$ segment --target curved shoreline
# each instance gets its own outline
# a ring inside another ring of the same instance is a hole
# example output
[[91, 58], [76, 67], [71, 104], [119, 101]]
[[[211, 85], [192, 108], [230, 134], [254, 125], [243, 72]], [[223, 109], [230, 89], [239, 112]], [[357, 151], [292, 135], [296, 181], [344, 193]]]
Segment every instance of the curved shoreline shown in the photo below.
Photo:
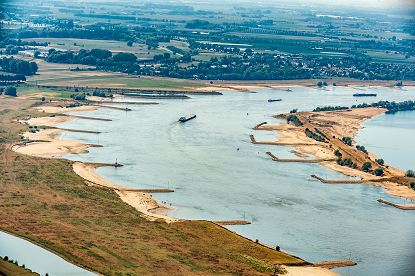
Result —
[[[254, 127], [255, 130], [267, 130], [275, 131], [283, 137], [278, 137], [276, 142], [257, 142], [253, 136], [251, 138], [252, 143], [258, 144], [277, 145], [292, 146], [300, 153], [305, 154], [314, 155], [316, 159], [300, 159], [295, 161], [311, 162], [316, 163], [330, 170], [336, 171], [348, 176], [359, 177], [363, 179], [352, 183], [359, 184], [368, 184], [380, 187], [385, 188], [387, 193], [393, 195], [415, 200], [415, 191], [403, 185], [399, 185], [390, 181], [385, 177], [377, 176], [345, 166], [338, 165], [335, 161], [338, 157], [333, 153], [336, 147], [331, 148], [327, 143], [319, 142], [307, 137], [301, 128], [282, 122], [278, 125], [268, 125], [264, 122]], [[370, 108], [346, 110], [311, 112], [303, 112], [302, 115], [309, 120], [307, 124], [314, 126], [310, 123], [310, 119], [318, 122], [319, 128], [324, 130], [331, 129], [331, 133], [325, 132], [332, 137], [349, 137], [354, 138], [358, 130], [364, 128], [359, 124], [367, 120], [388, 111], [385, 109], [370, 107]], [[389, 175], [398, 176], [405, 176], [404, 172], [398, 169], [386, 165], [385, 163], [382, 167]], [[368, 151], [367, 158], [372, 161], [378, 158]], [[315, 114], [320, 114], [324, 119], [318, 120]], [[290, 161], [290, 159], [286, 160], [273, 158], [274, 161]], [[335, 183], [342, 183], [349, 182], [339, 180]], [[329, 125], [329, 127], [321, 126], [322, 123]]]
[[[88, 182], [89, 181], [88, 185], [97, 185], [113, 189], [119, 196], [122, 200], [136, 209], [143, 214], [143, 216], [150, 220], [163, 219], [168, 223], [180, 221], [181, 220], [173, 217], [167, 216], [167, 213], [175, 208], [170, 206], [166, 206], [158, 202], [148, 193], [135, 189], [127, 188], [110, 182], [101, 177], [95, 172], [95, 168], [105, 165], [106, 164], [99, 164], [80, 162], [73, 162], [73, 171]], [[66, 130], [54, 128], [55, 129], [41, 129], [39, 132], [33, 133], [28, 132], [24, 133], [24, 137], [32, 141], [13, 145], [12, 150], [19, 153], [38, 157], [51, 158], [64, 158], [65, 155], [70, 154], [88, 153], [87, 148], [91, 147], [102, 146], [100, 145], [88, 144], [80, 142], [68, 140], [61, 140], [60, 135]], [[80, 117], [68, 115], [68, 113], [79, 112], [94, 111], [101, 108], [106, 108], [103, 106], [88, 106], [90, 105], [72, 108], [48, 107], [41, 107], [40, 110], [46, 113], [52, 113], [65, 114], [66, 116], [32, 118], [26, 121], [20, 121], [20, 123], [26, 123], [30, 125], [35, 125], [48, 126], [52, 127], [69, 122]], [[33, 142], [41, 140], [45, 142]]]
[[[167, 223], [181, 221], [183, 220], [167, 216], [167, 212], [175, 209], [161, 204], [151, 197], [148, 193], [121, 186], [108, 181], [95, 172], [95, 168], [103, 165], [98, 163], [73, 162], [73, 171], [85, 180], [86, 185], [96, 185], [112, 189], [119, 195], [120, 199], [133, 207], [143, 214], [144, 217], [150, 220], [164, 219]], [[66, 140], [60, 140], [59, 135], [65, 130], [57, 129], [46, 129], [34, 134], [26, 133], [27, 137], [33, 140], [43, 140], [51, 142], [34, 142], [24, 146], [14, 146], [13, 150], [20, 153], [42, 157], [52, 158], [61, 157], [69, 153], [85, 153], [87, 148], [95, 145]], [[69, 115], [64, 117], [65, 120], [60, 119], [57, 123], [55, 117], [34, 118], [28, 121], [29, 124], [54, 126], [72, 121], [77, 118]], [[294, 269], [293, 274], [287, 275], [299, 275], [300, 271], [305, 275], [310, 275], [316, 271], [323, 276], [338, 275], [327, 268], [312, 266], [299, 267]], [[83, 111], [82, 107], [78, 109], [70, 109], [67, 113], [87, 111], [93, 111], [104, 107], [98, 106], [85, 106]], [[42, 108], [43, 112], [47, 113], [51, 112], [56, 113], [66, 113], [55, 109]], [[33, 150], [37, 147], [43, 148], [43, 152], [34, 153]], [[54, 145], [54, 141], [60, 141], [63, 146], [61, 147]], [[69, 147], [70, 143], [78, 143], [75, 147]], [[292, 270], [290, 266], [287, 273], [291, 273]]]

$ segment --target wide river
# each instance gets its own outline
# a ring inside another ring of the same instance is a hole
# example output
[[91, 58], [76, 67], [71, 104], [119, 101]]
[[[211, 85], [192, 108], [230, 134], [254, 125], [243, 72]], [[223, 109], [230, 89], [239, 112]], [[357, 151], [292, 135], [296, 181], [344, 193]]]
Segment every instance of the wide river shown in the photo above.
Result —
[[[276, 90], [256, 90], [257, 93], [225, 92], [220, 96], [197, 96], [184, 100], [157, 100], [159, 105], [129, 105], [130, 112], [104, 108], [93, 112], [82, 113], [82, 116], [110, 118], [111, 122], [78, 119], [61, 126], [67, 128], [101, 131], [101, 134], [66, 132], [60, 138], [104, 145], [102, 148], [90, 148], [88, 154], [66, 155], [68, 159], [88, 162], [123, 163], [123, 168], [103, 167], [97, 169], [97, 173], [113, 183], [132, 188], [174, 188], [174, 193], [153, 195], [157, 200], [171, 203], [176, 209], [170, 212], [170, 216], [187, 219], [225, 220], [244, 219], [251, 221], [250, 225], [228, 227], [233, 231], [273, 246], [279, 245], [282, 250], [311, 262], [348, 259], [357, 262], [357, 266], [334, 269], [341, 276], [371, 275], [400, 276], [415, 275], [415, 240], [413, 233], [415, 222], [415, 212], [401, 210], [376, 202], [378, 198], [401, 204], [411, 204], [410, 200], [406, 200], [386, 194], [384, 189], [368, 185], [346, 184], [325, 184], [310, 178], [313, 173], [327, 179], [344, 179], [348, 177], [315, 164], [273, 162], [265, 151], [269, 151], [281, 158], [297, 158], [291, 152], [291, 147], [252, 144], [248, 135], [253, 134], [258, 141], [275, 141], [279, 135], [273, 132], [252, 130], [255, 125], [264, 121], [270, 124], [279, 124], [271, 115], [289, 112], [296, 107], [300, 111], [309, 111], [318, 106], [333, 105], [350, 106], [354, 104], [384, 100], [394, 101], [415, 100], [415, 88], [400, 90], [384, 88], [365, 88], [367, 93], [377, 93], [377, 97], [352, 97], [353, 93], [365, 92], [346, 88], [331, 88], [324, 90], [293, 87], [291, 92]], [[389, 115], [381, 115], [364, 123], [366, 128], [358, 134], [357, 141], [391, 165], [404, 170], [415, 169], [415, 150], [413, 146], [415, 111], [407, 111]], [[195, 112], [198, 117], [185, 123], [177, 123], [178, 118]], [[143, 101], [142, 99], [124, 98], [117, 101]], [[278, 99], [282, 102], [268, 102], [267, 99]]]

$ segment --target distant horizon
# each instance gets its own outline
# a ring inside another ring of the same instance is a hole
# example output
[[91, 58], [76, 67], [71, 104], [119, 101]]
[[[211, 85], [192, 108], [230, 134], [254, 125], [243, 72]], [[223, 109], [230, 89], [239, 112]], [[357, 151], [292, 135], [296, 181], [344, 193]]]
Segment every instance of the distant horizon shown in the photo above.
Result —
[[[289, 4], [293, 5], [297, 4], [310, 5], [318, 5], [349, 6], [374, 7], [405, 7], [411, 8], [415, 9], [415, 0], [352, 0], [344, 1], [320, 0], [313, 1], [299, 0], [292, 1], [284, 0], [260, 0], [255, 3], [251, 3], [244, 0], [240, 1], [224, 1], [210, 0], [170, 1], [166, 0], [156, 1], [143, 1], [139, 3], [135, 1], [131, 0], [114, 0], [110, 2], [117, 2], [121, 3], [130, 2], [135, 4], [150, 3], [159, 3], [180, 4], [182, 5], [200, 3], [217, 3], [233, 5], [244, 4], [251, 4], [252, 6], [264, 4]], [[15, 2], [22, 2], [27, 3], [34, 2], [38, 3], [40, 2], [47, 3], [49, 0], [40, 1], [42, 0], [0, 0], [0, 3]], [[109, 2], [106, 0], [91, 0], [83, 1], [79, 0], [77, 1], [61, 1], [71, 3], [77, 2], [78, 3], [83, 2], [88, 3], [105, 2]]]

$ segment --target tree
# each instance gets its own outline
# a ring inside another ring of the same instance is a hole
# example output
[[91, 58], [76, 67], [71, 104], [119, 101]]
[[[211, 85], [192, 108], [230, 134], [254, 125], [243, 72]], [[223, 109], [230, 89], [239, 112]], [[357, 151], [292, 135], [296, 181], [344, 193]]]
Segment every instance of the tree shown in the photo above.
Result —
[[337, 148], [334, 152], [335, 155], [339, 157], [342, 157], [342, 155], [338, 149]]
[[383, 165], [384, 164], [384, 160], [382, 159], [378, 159], [374, 160], [380, 165]]
[[13, 96], [16, 97], [17, 95], [17, 91], [16, 87], [7, 87], [5, 91], [5, 95]]
[[342, 140], [344, 143], [350, 146], [352, 145], [352, 139], [349, 137], [343, 137]]
[[318, 86], [320, 87], [324, 84], [322, 82], [318, 82], [317, 85]]
[[38, 49], [37, 51], [34, 52], [34, 56], [35, 58], [39, 58], [39, 57], [41, 53]]
[[407, 170], [405, 176], [410, 177], [414, 177], [415, 176], [415, 172], [412, 170]]
[[328, 85], [326, 81], [324, 81], [323, 84], [325, 86], [327, 86]]
[[362, 170], [367, 172], [368, 171], [369, 171], [372, 165], [370, 162], [365, 162], [362, 166]]
[[45, 97], [43, 97], [41, 99], [43, 103], [45, 101]]
[[132, 47], [133, 46], [133, 42], [132, 41], [128, 41], [127, 44], [127, 46]]
[[415, 182], [411, 182], [410, 185], [411, 188], [415, 190]]
[[374, 173], [376, 176], [380, 176], [383, 175], [383, 169], [381, 168], [376, 168], [374, 172]]
[[36, 62], [30, 62], [30, 65], [32, 70], [32, 74], [36, 74], [36, 73], [38, 70], [38, 66]]

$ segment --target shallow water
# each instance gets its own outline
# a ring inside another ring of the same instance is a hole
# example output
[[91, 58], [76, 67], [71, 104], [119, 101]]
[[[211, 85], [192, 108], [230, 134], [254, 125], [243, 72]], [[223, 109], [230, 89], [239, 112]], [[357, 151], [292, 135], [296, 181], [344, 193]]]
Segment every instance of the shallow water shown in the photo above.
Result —
[[[350, 259], [357, 262], [358, 266], [334, 269], [336, 273], [344, 276], [359, 275], [412, 275], [415, 270], [413, 228], [415, 224], [415, 213], [401, 210], [376, 202], [379, 197], [399, 204], [402, 199], [386, 195], [384, 189], [368, 185], [346, 184], [325, 184], [309, 177], [313, 173], [327, 179], [344, 179], [348, 177], [315, 164], [274, 162], [265, 152], [269, 151], [280, 158], [299, 158], [291, 153], [292, 147], [260, 145], [252, 144], [248, 135], [253, 134], [258, 141], [272, 141], [278, 134], [266, 131], [251, 130], [256, 124], [266, 121], [270, 124], [279, 123], [272, 115], [289, 112], [293, 108], [306, 111], [325, 105], [350, 105], [365, 102], [388, 100], [402, 101], [415, 99], [415, 88], [405, 91], [383, 88], [367, 90], [379, 95], [375, 98], [353, 98], [354, 89], [336, 88], [326, 91], [313, 89], [293, 88], [291, 92], [276, 90], [259, 90], [255, 93], [225, 92], [223, 96], [194, 96], [187, 100], [159, 100], [159, 105], [130, 105], [131, 112], [109, 109], [101, 109], [94, 112], [80, 113], [84, 116], [111, 118], [111, 122], [84, 120], [75, 120], [60, 127], [101, 131], [101, 134], [66, 132], [60, 138], [85, 142], [103, 144], [103, 148], [90, 148], [88, 154], [68, 155], [68, 159], [91, 162], [119, 162], [125, 166], [119, 168], [101, 167], [96, 170], [100, 175], [117, 184], [134, 188], [171, 188], [176, 192], [165, 194], [152, 194], [157, 200], [172, 203], [175, 208], [169, 215], [180, 218], [191, 219], [223, 220], [244, 219], [251, 221], [251, 225], [228, 227], [234, 231], [273, 246], [279, 245], [282, 250], [311, 262]], [[178, 118], [195, 112], [198, 117], [185, 123], [177, 123]], [[272, 98], [282, 98], [281, 102], [266, 102]], [[143, 101], [140, 99], [117, 99], [128, 101]]]

